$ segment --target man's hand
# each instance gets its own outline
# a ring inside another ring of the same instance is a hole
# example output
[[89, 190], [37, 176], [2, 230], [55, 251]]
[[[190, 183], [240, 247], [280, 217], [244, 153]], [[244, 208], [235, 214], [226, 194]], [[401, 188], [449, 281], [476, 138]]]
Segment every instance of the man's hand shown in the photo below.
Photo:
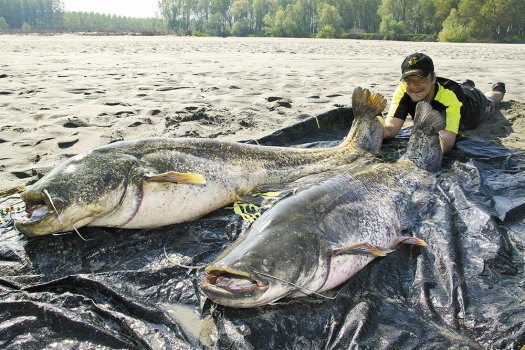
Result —
[[400, 130], [404, 123], [404, 120], [397, 118], [389, 116], [387, 116], [385, 120], [384, 127], [385, 125], [384, 132], [384, 136], [382, 136], [386, 139], [393, 138]]
[[444, 153], [450, 151], [453, 147], [455, 143], [456, 138], [456, 134], [450, 131], [446, 130], [440, 130], [439, 133], [441, 144], [442, 149]]

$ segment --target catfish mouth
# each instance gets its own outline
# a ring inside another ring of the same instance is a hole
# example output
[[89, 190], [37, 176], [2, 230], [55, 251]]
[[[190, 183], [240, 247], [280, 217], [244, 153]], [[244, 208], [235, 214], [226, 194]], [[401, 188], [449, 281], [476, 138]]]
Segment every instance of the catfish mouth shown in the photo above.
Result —
[[27, 214], [25, 217], [21, 217], [16, 220], [15, 221], [16, 228], [21, 232], [27, 235], [34, 235], [32, 228], [41, 223], [42, 223], [57, 219], [65, 206], [65, 201], [61, 198], [57, 196], [53, 196], [51, 200], [45, 193], [39, 192], [27, 192], [27, 191], [21, 194], [21, 198], [25, 204], [25, 210]]
[[230, 299], [234, 302], [235, 299], [249, 298], [254, 300], [268, 290], [269, 283], [252, 274], [228, 269], [210, 268], [201, 283], [201, 286], [207, 295], [213, 300], [224, 305], [242, 307], [242, 305], [233, 304], [227, 305], [228, 303], [224, 301]]

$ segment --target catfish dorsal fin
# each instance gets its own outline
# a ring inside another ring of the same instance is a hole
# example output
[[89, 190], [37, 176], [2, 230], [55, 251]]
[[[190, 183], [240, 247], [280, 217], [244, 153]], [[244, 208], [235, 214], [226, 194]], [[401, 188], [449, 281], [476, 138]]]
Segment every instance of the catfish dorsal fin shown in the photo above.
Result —
[[342, 247], [336, 248], [332, 251], [334, 255], [349, 254], [359, 254], [370, 255], [374, 256], [379, 257], [385, 256], [393, 251], [389, 249], [382, 249], [376, 246], [363, 242], [358, 243]]
[[171, 172], [167, 172], [155, 175], [145, 176], [145, 181], [150, 182], [165, 182], [183, 184], [195, 184], [202, 185], [206, 184], [206, 179], [202, 175], [194, 173], [181, 173], [173, 171], [169, 171]]

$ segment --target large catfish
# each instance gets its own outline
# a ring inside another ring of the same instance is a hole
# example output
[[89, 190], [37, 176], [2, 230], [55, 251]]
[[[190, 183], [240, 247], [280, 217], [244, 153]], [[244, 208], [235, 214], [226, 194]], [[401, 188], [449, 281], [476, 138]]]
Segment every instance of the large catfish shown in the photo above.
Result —
[[201, 287], [211, 300], [224, 306], [250, 308], [268, 304], [285, 297], [298, 297], [321, 292], [334, 288], [347, 280], [375, 258], [390, 253], [400, 243], [426, 245], [423, 241], [415, 237], [402, 235], [403, 229], [409, 229], [419, 206], [424, 205], [433, 191], [436, 180], [435, 172], [441, 167], [442, 155], [438, 131], [444, 128], [444, 118], [426, 102], [420, 102], [416, 108], [415, 125], [404, 156], [395, 163], [372, 163], [360, 169], [338, 174], [279, 202], [265, 213], [235, 242], [206, 267], [207, 274], [201, 282]]
[[21, 194], [28, 216], [15, 221], [15, 227], [27, 236], [43, 235], [72, 230], [84, 226], [97, 226], [131, 228], [156, 227], [195, 219], [228, 205], [257, 186], [265, 184], [289, 182], [306, 175], [320, 172], [367, 157], [371, 159], [380, 149], [383, 133], [383, 121], [380, 114], [386, 105], [386, 100], [380, 95], [361, 88], [355, 88], [352, 98], [354, 121], [347, 138], [335, 147], [306, 149], [287, 147], [260, 146], [212, 139], [164, 138], [149, 138], [111, 144], [74, 157], [64, 162]]

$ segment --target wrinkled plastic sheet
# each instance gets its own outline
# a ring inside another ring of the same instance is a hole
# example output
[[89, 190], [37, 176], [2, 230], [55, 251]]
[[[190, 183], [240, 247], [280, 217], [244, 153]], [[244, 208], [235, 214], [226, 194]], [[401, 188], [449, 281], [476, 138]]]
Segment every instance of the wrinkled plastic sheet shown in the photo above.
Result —
[[[80, 230], [82, 237], [75, 233], [26, 239], [7, 222], [0, 231], [0, 348], [9, 349], [303, 349], [518, 349], [525, 344], [525, 300], [523, 262], [525, 243], [525, 153], [521, 150], [502, 147], [483, 141], [459, 139], [456, 149], [445, 157], [443, 170], [439, 175], [437, 200], [413, 233], [428, 242], [428, 247], [420, 248], [403, 245], [387, 257], [376, 259], [342, 286], [326, 293], [327, 299], [314, 296], [280, 301], [273, 305], [251, 309], [228, 308], [214, 304], [200, 291], [199, 282], [205, 274], [201, 268], [244, 232], [250, 224], [228, 207], [196, 221], [147, 230], [85, 228]], [[261, 144], [311, 147], [335, 144], [347, 134], [352, 119], [351, 109], [339, 108], [257, 140]], [[400, 138], [384, 142], [381, 157], [386, 161], [394, 161], [403, 153], [407, 140]]]

